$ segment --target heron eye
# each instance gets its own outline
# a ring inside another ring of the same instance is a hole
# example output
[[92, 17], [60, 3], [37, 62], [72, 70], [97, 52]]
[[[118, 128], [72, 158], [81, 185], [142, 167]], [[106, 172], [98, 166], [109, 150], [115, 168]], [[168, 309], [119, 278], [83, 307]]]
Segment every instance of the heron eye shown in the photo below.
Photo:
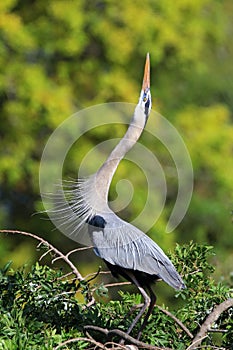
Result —
[[147, 97], [145, 95], [143, 98], [144, 103], [145, 102], [147, 101]]

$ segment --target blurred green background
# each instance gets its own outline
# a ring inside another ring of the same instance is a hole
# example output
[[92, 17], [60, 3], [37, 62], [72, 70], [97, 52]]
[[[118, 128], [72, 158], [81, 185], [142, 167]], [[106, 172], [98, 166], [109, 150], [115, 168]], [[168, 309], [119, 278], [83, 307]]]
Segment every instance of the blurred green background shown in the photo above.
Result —
[[[167, 251], [174, 248], [176, 242], [183, 243], [191, 240], [212, 245], [215, 249], [216, 278], [228, 278], [233, 268], [233, 237], [231, 216], [233, 187], [233, 127], [232, 123], [233, 95], [233, 2], [229, 0], [179, 0], [175, 2], [169, 0], [119, 1], [101, 0], [83, 1], [5, 0], [0, 3], [0, 199], [0, 227], [29, 231], [45, 238], [64, 251], [77, 247], [76, 243], [59, 233], [48, 220], [42, 220], [46, 215], [31, 215], [43, 208], [39, 192], [38, 175], [41, 155], [47, 140], [56, 127], [72, 114], [86, 107], [105, 102], [116, 101], [136, 103], [139, 95], [146, 52], [150, 51], [153, 107], [171, 121], [185, 141], [192, 159], [195, 177], [193, 197], [188, 211], [183, 221], [172, 234], [164, 234], [167, 220], [176, 200], [177, 182], [172, 180], [168, 185], [168, 196], [165, 210], [156, 225], [149, 232], [150, 236]], [[28, 238], [0, 234], [0, 265], [12, 258], [15, 266], [33, 262], [37, 257], [36, 245]], [[108, 126], [103, 132], [93, 132], [83, 137], [81, 147], [74, 148], [70, 154], [64, 171], [67, 176], [74, 177], [79, 162], [89, 149], [102, 140], [122, 135], [122, 130]], [[126, 160], [121, 165], [115, 179], [131, 177], [136, 189], [133, 201], [121, 215], [130, 221], [143, 206], [147, 194], [141, 183], [141, 174]], [[76, 259], [83, 274], [95, 271], [100, 262], [91, 252], [88, 256], [88, 265], [85, 259], [88, 254], [81, 253]], [[150, 143], [149, 135], [145, 133], [141, 139], [158, 157], [164, 169], [169, 168], [169, 158], [162, 147]], [[111, 193], [114, 197], [114, 185]]]

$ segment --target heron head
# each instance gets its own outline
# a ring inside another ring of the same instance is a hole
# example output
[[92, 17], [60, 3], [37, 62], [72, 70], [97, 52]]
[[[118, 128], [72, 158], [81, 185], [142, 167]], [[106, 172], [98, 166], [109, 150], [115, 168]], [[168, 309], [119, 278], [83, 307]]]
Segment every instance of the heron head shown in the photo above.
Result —
[[152, 102], [150, 88], [150, 60], [149, 53], [147, 53], [145, 66], [144, 73], [142, 88], [139, 100], [139, 104], [143, 110], [143, 111], [145, 115], [145, 124], [149, 116], [152, 106]]

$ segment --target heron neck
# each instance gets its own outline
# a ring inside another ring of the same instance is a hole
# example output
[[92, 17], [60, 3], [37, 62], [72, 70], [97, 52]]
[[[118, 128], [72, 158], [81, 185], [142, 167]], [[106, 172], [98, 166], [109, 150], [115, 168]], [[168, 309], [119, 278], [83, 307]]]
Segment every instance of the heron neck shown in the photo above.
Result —
[[106, 204], [108, 200], [108, 194], [110, 185], [115, 172], [120, 162], [125, 155], [133, 146], [139, 138], [144, 128], [145, 123], [145, 119], [142, 114], [139, 118], [137, 111], [136, 107], [135, 114], [127, 131], [124, 136], [113, 150], [107, 159], [97, 172], [95, 180], [96, 185], [96, 189], [101, 189], [99, 195]]

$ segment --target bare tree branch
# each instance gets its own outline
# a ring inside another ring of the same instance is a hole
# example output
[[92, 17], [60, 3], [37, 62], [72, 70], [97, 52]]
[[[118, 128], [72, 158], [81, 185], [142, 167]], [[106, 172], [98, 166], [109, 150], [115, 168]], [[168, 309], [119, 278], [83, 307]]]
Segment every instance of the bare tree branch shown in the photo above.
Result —
[[[158, 305], [155, 305], [159, 310], [171, 318], [184, 330], [191, 339], [194, 337], [193, 335], [183, 323], [175, 316], [172, 313]], [[137, 304], [132, 307], [129, 313], [130, 315], [135, 309], [140, 308], [144, 305], [142, 304]]]
[[88, 337], [89, 338], [84, 337], [74, 338], [68, 340], [61, 343], [56, 347], [55, 346], [54, 350], [57, 350], [68, 344], [70, 344], [79, 341], [86, 341], [94, 345], [95, 345], [95, 350], [97, 346], [98, 349], [108, 350], [109, 349], [108, 345], [111, 345], [111, 349], [120, 350], [126, 350], [130, 349], [126, 346], [118, 344], [114, 342], [108, 342], [104, 344], [101, 343], [97, 341], [87, 333]]
[[183, 323], [175, 316], [170, 312], [167, 310], [158, 305], [156, 305], [160, 311], [161, 311], [174, 320], [187, 334], [192, 340], [193, 336], [193, 335]]
[[[103, 345], [107, 346], [110, 345], [117, 346], [113, 348], [111, 346], [111, 349], [119, 350], [123, 349], [121, 350], [130, 350], [129, 347], [129, 346], [122, 345], [114, 342], [107, 342]], [[134, 349], [137, 350], [135, 349], [139, 349], [135, 347]]]
[[[76, 276], [79, 281], [83, 281], [84, 279], [80, 272], [78, 270], [75, 266], [67, 257], [67, 255], [65, 255], [56, 248], [50, 243], [44, 239], [34, 234], [28, 232], [15, 230], [0, 230], [0, 233], [4, 233], [19, 234], [31, 237], [41, 242], [39, 243], [42, 244], [43, 244], [49, 248], [41, 257], [40, 260], [47, 254], [52, 251], [57, 255], [58, 255], [58, 257], [66, 262], [72, 270], [73, 274]], [[54, 261], [56, 260], [55, 258]]]
[[[226, 348], [224, 347], [220, 347], [211, 345], [211, 350], [226, 350]], [[210, 350], [210, 345], [202, 345], [204, 346], [199, 346], [196, 348], [194, 349], [205, 349]]]
[[133, 283], [129, 282], [115, 282], [117, 283], [113, 283], [105, 284], [104, 287], [109, 288], [109, 287], [113, 287], [125, 285], [130, 285]]
[[[28, 232], [16, 230], [8, 230], [4, 229], [6, 230], [0, 230], [0, 234], [1, 233], [20, 234], [26, 236], [33, 238], [40, 242], [39, 246], [44, 245], [48, 248], [48, 249], [49, 250], [42, 254], [40, 260], [44, 257], [50, 252], [53, 251], [57, 256], [57, 258], [53, 259], [52, 262], [53, 264], [56, 260], [61, 259], [69, 266], [72, 271], [72, 272], [76, 277], [78, 281], [82, 281], [86, 280], [84, 278], [75, 266], [69, 259], [69, 253], [65, 255], [56, 248], [54, 246], [44, 239], [34, 234]], [[95, 300], [94, 298], [91, 294], [91, 299], [90, 303], [94, 304]]]
[[87, 250], [94, 248], [94, 246], [90, 246], [86, 247], [82, 247], [74, 249], [70, 251], [65, 255], [68, 257], [69, 257], [69, 255], [73, 254], [73, 253], [82, 251]]
[[209, 328], [209, 332], [218, 333], [226, 333], [229, 331], [225, 329], [217, 329], [211, 328], [210, 330]]
[[[112, 287], [114, 287], [124, 285], [129, 285], [132, 283], [130, 282], [119, 282], [117, 283], [111, 283], [103, 285], [103, 287], [107, 288]], [[94, 288], [93, 287], [92, 292], [96, 291], [99, 287], [95, 287], [97, 288]]]
[[[34, 234], [27, 232], [15, 230], [0, 230], [0, 233], [4, 233], [19, 234], [23, 235], [28, 236], [35, 239], [41, 243], [39, 244], [43, 244], [48, 247], [48, 252], [45, 253], [47, 253], [52, 251], [60, 258], [66, 262], [68, 266], [72, 269], [73, 274], [76, 276], [79, 281], [83, 281], [84, 279], [80, 272], [78, 270], [72, 262], [68, 259], [66, 255], [65, 255], [56, 248], [51, 244], [47, 241], [40, 237]], [[43, 257], [47, 254], [43, 254], [42, 257]]]
[[108, 349], [102, 344], [98, 342], [93, 339], [80, 337], [78, 338], [73, 338], [68, 340], [64, 342], [59, 344], [58, 346], [53, 349], [56, 350], [57, 350], [68, 344], [80, 341], [86, 341], [91, 343], [95, 345], [96, 346], [98, 346], [98, 348], [106, 350]]
[[[90, 273], [84, 277], [85, 279], [86, 280], [91, 277], [96, 275], [96, 272], [92, 273]], [[111, 274], [111, 272], [109, 271], [101, 271], [100, 270], [99, 275], [106, 274]]]
[[200, 338], [195, 340], [195, 338], [192, 343], [186, 350], [189, 350], [198, 349], [198, 345], [200, 345], [203, 340], [208, 336], [206, 335], [205, 335], [201, 337]]
[[95, 304], [95, 300], [93, 296], [92, 298], [86, 305], [87, 309], [88, 308], [93, 305]]
[[189, 350], [196, 349], [201, 343], [203, 339], [207, 338], [207, 333], [212, 330], [211, 329], [211, 325], [215, 322], [216, 322], [220, 315], [229, 308], [233, 306], [233, 298], [229, 298], [220, 304], [215, 306], [213, 310], [208, 316], [202, 325], [199, 331], [194, 338], [192, 344], [186, 349]]
[[118, 329], [109, 330], [105, 328], [98, 327], [98, 326], [87, 325], [83, 327], [86, 331], [87, 329], [91, 330], [98, 331], [106, 335], [107, 336], [112, 335], [114, 334], [119, 336], [119, 337], [124, 339], [130, 342], [134, 345], [138, 346], [138, 347], [150, 350], [172, 350], [171, 348], [163, 347], [163, 348], [147, 344], [136, 339], [122, 331]]
[[44, 253], [40, 256], [39, 261], [40, 261], [48, 254], [53, 251], [53, 248], [48, 249], [45, 253]]

